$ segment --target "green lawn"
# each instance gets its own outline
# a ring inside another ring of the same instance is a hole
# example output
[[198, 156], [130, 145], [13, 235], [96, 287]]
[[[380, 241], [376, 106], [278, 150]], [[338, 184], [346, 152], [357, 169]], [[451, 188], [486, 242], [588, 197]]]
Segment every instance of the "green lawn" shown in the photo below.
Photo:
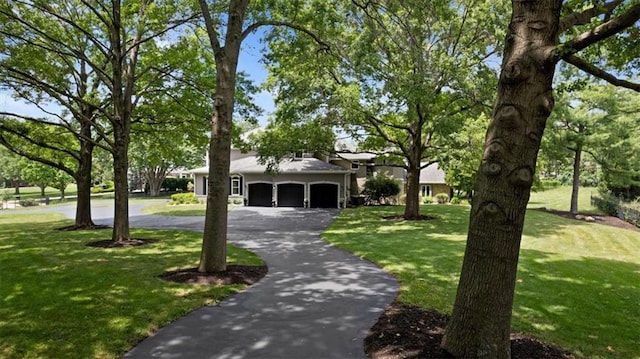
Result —
[[205, 216], [206, 204], [203, 203], [199, 204], [192, 204], [170, 205], [167, 199], [167, 203], [163, 203], [147, 206], [143, 208], [143, 212], [147, 214], [166, 216]]
[[[39, 187], [34, 186], [32, 187], [20, 187], [20, 199], [37, 198], [41, 198], [41, 191]], [[45, 187], [45, 196], [53, 198], [60, 197], [61, 194], [59, 190], [51, 187]], [[0, 197], [6, 195], [10, 197], [9, 199], [13, 200], [15, 197], [15, 188], [4, 188], [0, 190]], [[65, 196], [75, 196], [77, 193], [77, 189], [75, 184], [69, 184], [65, 191]]]
[[[73, 223], [55, 214], [14, 214], [0, 213], [0, 336], [0, 358], [118, 358], [134, 344], [159, 327], [205, 304], [219, 301], [225, 297], [240, 290], [242, 286], [209, 287], [172, 283], [161, 280], [156, 276], [167, 270], [197, 266], [201, 245], [201, 234], [188, 232], [149, 230], [132, 230], [132, 236], [140, 238], [157, 238], [159, 242], [146, 246], [121, 249], [102, 249], [84, 246], [88, 242], [110, 238], [111, 230], [64, 232], [53, 229]], [[229, 245], [229, 262], [261, 266], [262, 261], [250, 252]]]
[[[546, 342], [558, 344], [579, 356], [590, 358], [640, 358], [640, 248], [640, 232], [569, 220], [539, 211], [529, 211], [526, 218], [514, 307], [513, 330], [532, 334]], [[470, 207], [450, 205], [429, 205], [421, 207], [422, 213], [435, 215], [438, 219], [426, 221], [386, 221], [381, 216], [402, 213], [402, 207], [365, 207], [344, 210], [336, 221], [322, 236], [328, 241], [376, 263], [396, 277], [401, 283], [400, 301], [449, 313], [453, 302], [463, 255]]]
[[[553, 209], [563, 211], [569, 211], [570, 205], [571, 192], [572, 188], [569, 186], [560, 186], [560, 187], [538, 192], [532, 192], [529, 200], [528, 208], [536, 208], [545, 207], [549, 209]], [[602, 212], [597, 208], [590, 205], [590, 194], [597, 195], [597, 188], [593, 187], [580, 187], [578, 199], [578, 211], [581, 213], [590, 213], [601, 214]]]

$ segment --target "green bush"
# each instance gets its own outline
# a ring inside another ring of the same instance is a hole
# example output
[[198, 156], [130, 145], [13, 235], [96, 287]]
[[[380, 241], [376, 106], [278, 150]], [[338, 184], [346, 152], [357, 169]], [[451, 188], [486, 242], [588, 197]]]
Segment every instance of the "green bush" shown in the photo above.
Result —
[[445, 204], [449, 202], [449, 196], [445, 193], [440, 193], [436, 194], [436, 199], [438, 204]]
[[168, 191], [172, 192], [181, 191], [191, 191], [194, 189], [189, 190], [189, 184], [193, 185], [190, 178], [165, 178], [162, 183], [161, 187]]
[[423, 196], [422, 199], [422, 203], [425, 204], [429, 204], [433, 203], [433, 198], [430, 196]]
[[451, 204], [455, 204], [457, 205], [462, 203], [462, 199], [458, 197], [453, 197], [450, 202]]
[[20, 206], [25, 207], [37, 206], [39, 204], [33, 199], [25, 199], [19, 201]]
[[374, 201], [379, 203], [388, 202], [388, 198], [394, 196], [398, 195], [400, 191], [400, 185], [394, 179], [383, 176], [379, 176], [368, 179], [364, 186], [363, 194], [368, 197], [369, 201]]
[[178, 193], [171, 195], [171, 200], [170, 204], [174, 205], [185, 204], [196, 204], [200, 203], [200, 202], [194, 193], [190, 192], [188, 193]]

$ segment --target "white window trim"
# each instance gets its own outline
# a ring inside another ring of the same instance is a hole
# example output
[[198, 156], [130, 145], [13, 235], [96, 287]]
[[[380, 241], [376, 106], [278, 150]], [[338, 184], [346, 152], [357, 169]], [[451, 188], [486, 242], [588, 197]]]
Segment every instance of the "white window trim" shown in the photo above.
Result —
[[232, 176], [231, 181], [231, 195], [234, 196], [240, 196], [241, 194], [241, 178], [238, 176]]

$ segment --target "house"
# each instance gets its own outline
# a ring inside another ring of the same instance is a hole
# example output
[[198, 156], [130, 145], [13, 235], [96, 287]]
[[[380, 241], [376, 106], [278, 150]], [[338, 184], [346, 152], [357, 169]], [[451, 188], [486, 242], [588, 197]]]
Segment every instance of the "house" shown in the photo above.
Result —
[[[229, 201], [250, 206], [306, 207], [317, 208], [341, 208], [349, 204], [353, 196], [358, 196], [364, 187], [367, 178], [380, 175], [389, 176], [399, 181], [403, 190], [406, 176], [404, 169], [387, 164], [373, 153], [336, 152], [324, 159], [320, 159], [308, 154], [298, 153], [280, 163], [277, 173], [266, 173], [267, 166], [259, 163], [256, 152], [241, 153], [239, 149], [231, 149], [229, 188]], [[435, 163], [421, 170], [420, 183], [420, 195], [425, 196], [434, 196], [438, 193], [451, 193], [451, 188], [444, 180], [444, 173]], [[194, 191], [197, 196], [207, 195], [207, 179], [209, 167], [205, 166], [191, 171], [194, 178]]]
[[446, 183], [445, 178], [445, 173], [439, 167], [437, 163], [433, 163], [420, 170], [420, 192], [421, 197], [435, 197], [438, 193], [443, 193], [447, 194], [449, 198], [453, 198], [453, 188]]
[[[277, 173], [266, 173], [266, 165], [259, 164], [257, 154], [250, 152], [243, 155], [238, 149], [232, 149], [230, 168], [229, 195], [230, 200], [252, 206], [308, 207], [317, 208], [340, 208], [345, 206], [349, 198], [349, 185], [351, 170], [319, 159], [306, 154], [300, 154], [280, 163]], [[191, 171], [195, 177], [194, 188], [196, 195], [203, 196], [207, 194], [207, 186], [208, 166]]]

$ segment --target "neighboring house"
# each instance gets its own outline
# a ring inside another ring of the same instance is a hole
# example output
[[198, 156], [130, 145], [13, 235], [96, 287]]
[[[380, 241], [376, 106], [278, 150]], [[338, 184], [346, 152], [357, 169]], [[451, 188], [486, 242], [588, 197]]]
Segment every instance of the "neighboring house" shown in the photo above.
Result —
[[[306, 207], [317, 208], [341, 208], [347, 205], [353, 196], [358, 196], [364, 187], [367, 178], [380, 175], [392, 177], [399, 181], [403, 190], [405, 186], [405, 170], [399, 167], [391, 166], [380, 160], [372, 153], [337, 152], [324, 159], [319, 159], [307, 154], [298, 154], [280, 162], [277, 173], [266, 173], [266, 165], [259, 164], [256, 152], [242, 153], [236, 149], [231, 149], [230, 175], [228, 191], [230, 200], [250, 206]], [[451, 189], [444, 180], [444, 172], [434, 163], [422, 170], [420, 180], [420, 196], [434, 196], [438, 193], [451, 193]], [[208, 166], [190, 171], [194, 177], [194, 191], [197, 196], [205, 196], [207, 192]]]
[[453, 188], [446, 183], [445, 178], [445, 173], [439, 167], [437, 163], [433, 163], [421, 170], [420, 175], [420, 192], [421, 197], [434, 197], [440, 193], [446, 193], [451, 199], [453, 195]]

